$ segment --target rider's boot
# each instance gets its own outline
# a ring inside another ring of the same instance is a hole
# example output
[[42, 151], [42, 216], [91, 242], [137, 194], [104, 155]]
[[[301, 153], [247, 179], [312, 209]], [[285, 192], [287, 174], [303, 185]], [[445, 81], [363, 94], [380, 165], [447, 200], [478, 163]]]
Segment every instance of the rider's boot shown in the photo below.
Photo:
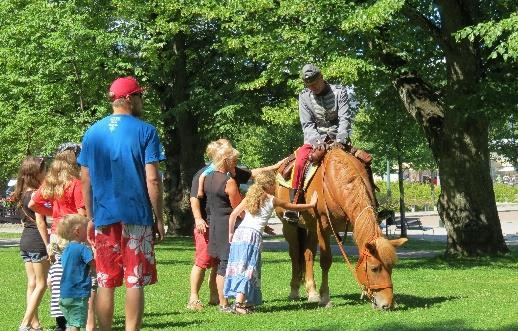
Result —
[[[285, 210], [283, 216], [283, 217], [287, 222], [296, 223], [298, 222], [300, 216], [299, 212], [289, 210]], [[298, 190], [296, 189], [290, 188], [289, 190], [289, 194], [290, 202], [296, 204], [300, 201], [300, 197], [302, 196], [302, 191], [297, 194]]]

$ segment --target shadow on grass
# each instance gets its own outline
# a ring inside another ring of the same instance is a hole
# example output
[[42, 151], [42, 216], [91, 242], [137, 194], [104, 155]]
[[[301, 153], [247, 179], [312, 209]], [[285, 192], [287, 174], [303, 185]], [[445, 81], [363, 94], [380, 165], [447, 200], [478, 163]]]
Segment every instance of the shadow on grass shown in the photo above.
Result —
[[[397, 306], [395, 310], [405, 311], [420, 308], [430, 308], [437, 304], [460, 299], [460, 297], [449, 296], [449, 297], [442, 296], [432, 297], [422, 297], [404, 294], [396, 294], [395, 297]], [[308, 303], [304, 297], [298, 300], [280, 299], [269, 300], [265, 303], [285, 302], [286, 304], [273, 307], [260, 308], [262, 312], [275, 311], [287, 311], [299, 309], [307, 309], [305, 310], [319, 308], [318, 303]], [[366, 299], [361, 299], [359, 293], [350, 293], [346, 294], [331, 295], [332, 307], [349, 306], [360, 306], [364, 305], [370, 307], [370, 302]]]
[[[185, 321], [179, 322], [175, 322], [173, 316], [181, 314], [177, 312], [150, 312], [148, 313], [144, 313], [142, 327], [145, 328], [149, 328], [153, 330], [164, 329], [168, 330], [173, 328], [176, 329], [204, 323], [207, 322], [202, 320]], [[125, 320], [124, 316], [116, 316], [113, 322], [113, 326], [112, 330], [117, 331], [121, 331], [125, 330], [124, 326]], [[169, 317], [170, 321], [157, 322], [145, 321], [150, 317], [164, 317], [162, 316]]]
[[[285, 303], [286, 304], [282, 304], [273, 306], [263, 306], [257, 311], [261, 313], [278, 312], [282, 311], [283, 312], [291, 311], [306, 310], [313, 310], [319, 308], [318, 303], [312, 303], [305, 301], [301, 300], [297, 301], [289, 301], [285, 300], [278, 300]], [[277, 300], [270, 300], [269, 302], [273, 302]]]
[[194, 262], [192, 259], [188, 260], [183, 259], [185, 260], [180, 259], [176, 260], [171, 260], [157, 259], [157, 265], [178, 265], [192, 266]]
[[451, 296], [421, 297], [412, 295], [402, 294], [395, 294], [396, 306], [396, 310], [406, 311], [418, 308], [428, 308], [432, 307], [437, 304], [460, 299], [460, 297]]
[[440, 257], [430, 258], [408, 259], [401, 261], [395, 267], [395, 269], [423, 269], [423, 268], [435, 270], [453, 269], [460, 270], [466, 270], [475, 267], [490, 267], [496, 269], [510, 269], [514, 270], [518, 261], [518, 254], [512, 254], [512, 255], [500, 257], [461, 258], [450, 258]]
[[[423, 324], [417, 325], [409, 323], [401, 323], [397, 322], [389, 323], [377, 326], [369, 326], [369, 330], [377, 331], [398, 330], [402, 330], [406, 331], [411, 330], [429, 331], [442, 330], [479, 330], [481, 329], [467, 326], [464, 320], [454, 319], [456, 320], [444, 320], [433, 323]], [[321, 326], [314, 328], [303, 329], [306, 331], [324, 331], [347, 330], [348, 328], [346, 324], [338, 324]], [[518, 330], [518, 322], [501, 327], [495, 328], [484, 328], [484, 330]]]

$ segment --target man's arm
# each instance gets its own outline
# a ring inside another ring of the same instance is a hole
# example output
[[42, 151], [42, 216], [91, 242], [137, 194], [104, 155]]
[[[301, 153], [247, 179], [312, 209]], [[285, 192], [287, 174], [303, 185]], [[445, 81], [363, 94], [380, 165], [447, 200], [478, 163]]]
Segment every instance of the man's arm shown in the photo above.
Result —
[[307, 94], [303, 92], [299, 96], [299, 115], [302, 128], [304, 135], [304, 143], [308, 143], [313, 145], [317, 145], [320, 140], [320, 135], [318, 132], [314, 116], [307, 102], [309, 102]]
[[195, 225], [196, 230], [200, 233], [204, 233], [206, 232], [206, 228], [208, 228], [208, 224], [206, 222], [202, 217], [200, 200], [196, 197], [190, 197], [190, 202], [191, 210], [193, 214]]
[[356, 102], [353, 90], [349, 87], [342, 87], [341, 91], [338, 97], [338, 115], [339, 123], [337, 136], [335, 141], [345, 144], [349, 138], [351, 133], [351, 125], [352, 119], [355, 113], [359, 103]]
[[158, 162], [154, 162], [145, 165], [146, 181], [147, 189], [151, 204], [156, 217], [156, 229], [158, 233], [159, 238], [158, 239], [159, 241], [163, 240], [165, 236], [165, 232], [163, 218], [163, 190], [162, 183], [158, 169]]
[[91, 187], [91, 183], [89, 174], [89, 170], [87, 167], [81, 166], [81, 184], [84, 204], [84, 208], [86, 213], [86, 217], [89, 219], [87, 230], [87, 239], [91, 246], [94, 247], [94, 238], [95, 234], [94, 232], [93, 213], [92, 204]]

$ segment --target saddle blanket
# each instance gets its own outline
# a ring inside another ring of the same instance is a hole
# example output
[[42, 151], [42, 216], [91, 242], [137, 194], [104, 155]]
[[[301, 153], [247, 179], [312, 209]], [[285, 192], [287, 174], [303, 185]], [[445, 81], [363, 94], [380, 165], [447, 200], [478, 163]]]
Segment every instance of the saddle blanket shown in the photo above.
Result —
[[[319, 165], [320, 164], [316, 165], [311, 164], [308, 168], [308, 169], [304, 176], [304, 182], [303, 189], [305, 192], [307, 188], [312, 179], [319, 167]], [[281, 186], [288, 188], [292, 188], [292, 179], [291, 177], [288, 181], [284, 179], [281, 174], [277, 173], [276, 177], [277, 183]]]

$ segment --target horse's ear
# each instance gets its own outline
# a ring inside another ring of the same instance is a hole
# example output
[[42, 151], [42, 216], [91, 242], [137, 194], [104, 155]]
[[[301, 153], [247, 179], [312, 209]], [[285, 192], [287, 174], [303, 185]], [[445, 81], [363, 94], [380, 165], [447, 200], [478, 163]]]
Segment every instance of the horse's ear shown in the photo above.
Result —
[[394, 247], [398, 247], [401, 246], [407, 242], [409, 240], [406, 238], [400, 238], [398, 239], [394, 239], [389, 241]]

